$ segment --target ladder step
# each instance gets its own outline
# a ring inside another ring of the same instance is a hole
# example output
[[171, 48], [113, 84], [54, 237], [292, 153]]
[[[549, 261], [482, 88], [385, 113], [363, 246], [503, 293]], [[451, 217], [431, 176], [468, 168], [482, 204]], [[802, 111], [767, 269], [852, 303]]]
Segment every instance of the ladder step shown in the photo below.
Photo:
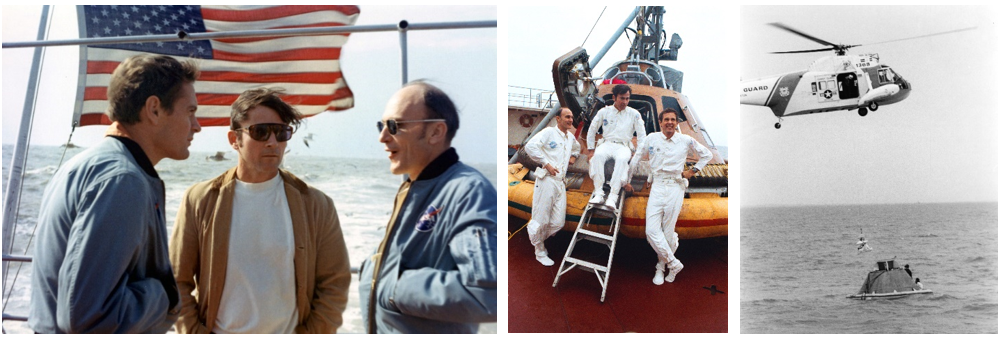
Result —
[[585, 235], [602, 239], [606, 241], [611, 241], [614, 239], [612, 236], [584, 229], [581, 228], [583, 227], [578, 226], [578, 232]]
[[595, 270], [603, 272], [608, 272], [608, 267], [600, 265], [590, 262], [571, 257], [566, 257], [565, 260], [569, 262], [573, 263]]

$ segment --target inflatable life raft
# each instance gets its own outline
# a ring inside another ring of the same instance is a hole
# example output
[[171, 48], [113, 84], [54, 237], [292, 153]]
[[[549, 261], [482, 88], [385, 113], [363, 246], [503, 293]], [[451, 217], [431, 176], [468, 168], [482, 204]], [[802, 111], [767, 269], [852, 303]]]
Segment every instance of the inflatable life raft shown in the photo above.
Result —
[[[676, 225], [676, 231], [680, 239], [694, 239], [724, 236], [728, 236], [728, 197], [723, 197], [716, 193], [702, 193], [694, 192], [684, 199], [683, 206]], [[535, 181], [526, 179], [530, 170], [521, 164], [508, 164], [508, 214], [527, 220], [531, 219], [532, 200]], [[623, 204], [621, 234], [634, 238], [645, 238], [645, 217], [649, 190], [638, 190], [626, 198]], [[591, 182], [588, 189], [568, 189], [567, 194], [566, 223], [563, 231], [575, 231], [593, 189]], [[591, 224], [606, 232], [613, 219], [595, 215]], [[589, 180], [584, 174], [579, 179]], [[716, 169], [725, 170], [724, 166]], [[588, 187], [587, 183], [581, 186]]]

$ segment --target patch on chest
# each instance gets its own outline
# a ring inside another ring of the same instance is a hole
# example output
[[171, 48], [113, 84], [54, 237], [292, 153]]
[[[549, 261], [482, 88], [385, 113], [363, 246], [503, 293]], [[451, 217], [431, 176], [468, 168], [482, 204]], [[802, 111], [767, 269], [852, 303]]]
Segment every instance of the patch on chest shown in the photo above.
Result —
[[427, 208], [427, 210], [420, 218], [415, 229], [420, 232], [426, 232], [431, 231], [435, 227], [437, 220], [437, 214], [441, 212], [442, 209], [437, 208], [432, 205]]

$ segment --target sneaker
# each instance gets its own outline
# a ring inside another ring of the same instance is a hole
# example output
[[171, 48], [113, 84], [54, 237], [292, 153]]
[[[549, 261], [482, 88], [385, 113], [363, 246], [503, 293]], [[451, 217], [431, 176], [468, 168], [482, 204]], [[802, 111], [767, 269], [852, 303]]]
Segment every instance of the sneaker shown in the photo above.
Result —
[[656, 270], [653, 280], [654, 285], [662, 285], [664, 282], [664, 277], [663, 270]]
[[603, 191], [595, 191], [592, 196], [592, 197], [589, 201], [589, 203], [594, 204], [600, 203], [603, 201], [604, 195], [603, 196]]
[[672, 282], [674, 281], [677, 274], [682, 270], [684, 266], [678, 261], [675, 267], [671, 267], [670, 270], [669, 274], [665, 277], [665, 281], [668, 282]]
[[617, 206], [615, 205], [618, 201], [618, 197], [616, 194], [612, 194], [610, 195], [609, 195], [605, 202], [605, 205], [613, 210], [615, 210]]
[[550, 259], [547, 254], [537, 255], [536, 256], [536, 260], [542, 264], [543, 265], [548, 267], [554, 265], [554, 261]]

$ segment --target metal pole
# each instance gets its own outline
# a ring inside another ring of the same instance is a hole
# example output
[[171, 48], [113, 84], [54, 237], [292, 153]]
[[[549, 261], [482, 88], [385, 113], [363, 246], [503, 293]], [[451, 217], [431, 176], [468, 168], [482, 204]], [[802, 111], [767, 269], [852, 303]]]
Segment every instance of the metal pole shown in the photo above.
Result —
[[397, 26], [399, 31], [401, 52], [401, 62], [402, 84], [405, 85], [408, 81], [407, 56], [407, 30], [410, 24], [405, 20], [401, 20]]
[[612, 46], [621, 35], [624, 31], [631, 23], [639, 12], [640, 7], [636, 7], [619, 28], [613, 33], [611, 37], [605, 45], [590, 61], [590, 68], [594, 69], [598, 63]]
[[[21, 187], [21, 180], [26, 162], [29, 132], [33, 118], [35, 97], [38, 89], [38, 78], [40, 74], [40, 64], [43, 48], [36, 47], [27, 88], [20, 127], [16, 141], [9, 174], [4, 203], [3, 228], [3, 242], [2, 253], [4, 257], [10, 254], [14, 237], [14, 227], [16, 223]], [[39, 26], [38, 40], [44, 40], [46, 36], [46, 25], [49, 19], [49, 5], [44, 5]], [[4, 260], [1, 267], [3, 272], [6, 279], [8, 262]]]
[[[2, 48], [48, 47], [70, 45], [90, 45], [113, 44], [145, 42], [203, 40], [242, 37], [306, 36], [313, 35], [329, 35], [347, 33], [395, 31], [399, 29], [399, 25], [384, 25], [347, 26], [279, 29], [235, 31], [229, 32], [211, 32], [199, 33], [179, 32], [175, 34], [165, 34], [134, 36], [93, 38], [60, 40], [13, 42], [2, 42]], [[436, 23], [409, 23], [406, 30], [428, 30], [478, 28], [497, 28], [497, 21], [440, 22]]]

